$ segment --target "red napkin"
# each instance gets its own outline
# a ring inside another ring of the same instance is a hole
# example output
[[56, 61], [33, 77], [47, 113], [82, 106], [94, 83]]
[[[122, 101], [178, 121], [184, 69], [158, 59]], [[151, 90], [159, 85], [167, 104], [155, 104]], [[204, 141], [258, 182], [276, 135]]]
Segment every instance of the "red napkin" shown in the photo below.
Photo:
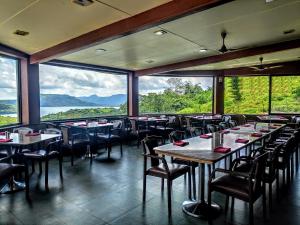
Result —
[[231, 130], [240, 130], [240, 128], [238, 127], [235, 127], [231, 128]]
[[200, 135], [200, 138], [203, 138], [207, 139], [212, 138], [212, 135], [207, 134], [204, 134]]
[[261, 129], [260, 132], [267, 133], [271, 131], [267, 129]]
[[219, 133], [224, 134], [230, 133], [230, 131], [228, 130], [223, 130]]
[[25, 136], [37, 136], [41, 134], [39, 133], [29, 133], [25, 134]]
[[252, 125], [250, 124], [245, 124], [241, 126], [245, 127], [250, 127]]
[[174, 145], [182, 147], [188, 145], [189, 143], [190, 142], [182, 141], [177, 141], [173, 142]]
[[262, 134], [260, 133], [252, 133], [251, 136], [254, 137], [262, 137]]
[[0, 143], [9, 142], [10, 142], [14, 139], [0, 139]]
[[246, 139], [239, 138], [234, 141], [237, 143], [241, 143], [245, 144], [249, 142], [249, 141], [250, 140]]
[[231, 148], [230, 148], [219, 146], [220, 147], [216, 147], [214, 150], [214, 152], [221, 153], [227, 153], [231, 151]]
[[5, 132], [0, 132], [0, 135], [5, 135]]

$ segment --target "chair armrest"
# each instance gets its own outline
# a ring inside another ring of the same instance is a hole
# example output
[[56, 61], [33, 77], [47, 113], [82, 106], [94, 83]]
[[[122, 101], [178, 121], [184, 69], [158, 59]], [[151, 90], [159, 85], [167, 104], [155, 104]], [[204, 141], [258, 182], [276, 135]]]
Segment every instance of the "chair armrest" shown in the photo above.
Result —
[[250, 174], [246, 173], [239, 172], [230, 170], [228, 170], [220, 168], [217, 168], [212, 172], [210, 180], [211, 182], [212, 180], [215, 176], [215, 173], [218, 172], [227, 174], [233, 176], [239, 177], [243, 177], [249, 179], [251, 177]]
[[0, 163], [10, 163], [10, 162], [13, 158], [13, 156], [8, 156], [0, 159]]
[[170, 172], [169, 169], [167, 162], [165, 158], [161, 156], [157, 156], [149, 154], [142, 154], [146, 157], [156, 159], [161, 160], [164, 166], [164, 167], [169, 175]]

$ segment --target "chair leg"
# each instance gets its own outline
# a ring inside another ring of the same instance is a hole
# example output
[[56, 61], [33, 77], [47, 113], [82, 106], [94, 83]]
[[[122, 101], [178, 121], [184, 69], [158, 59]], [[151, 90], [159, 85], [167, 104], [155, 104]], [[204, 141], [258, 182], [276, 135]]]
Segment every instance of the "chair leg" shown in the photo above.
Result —
[[232, 198], [231, 201], [231, 214], [233, 214], [234, 208], [234, 204], [235, 200], [233, 196]]
[[294, 154], [292, 154], [291, 161], [291, 180], [293, 180], [294, 172]]
[[42, 174], [42, 169], [43, 171], [42, 166], [42, 162], [41, 161], [37, 162], [39, 163], [39, 176], [43, 175]]
[[48, 182], [48, 159], [46, 159], [45, 162], [45, 187], [46, 191], [49, 191]]
[[167, 185], [168, 199], [168, 217], [171, 218], [172, 211], [171, 202], [171, 193], [172, 183], [170, 179], [168, 177], [167, 181]]
[[298, 147], [295, 152], [295, 157], [296, 171], [298, 171], [299, 165], [299, 152]]
[[266, 216], [266, 187], [264, 182], [263, 185], [263, 195], [262, 193], [263, 197], [262, 195], [263, 199], [263, 216], [265, 220]]
[[272, 194], [273, 196], [272, 191], [272, 184], [270, 181], [269, 186], [269, 210], [272, 211]]
[[249, 205], [249, 225], [253, 225], [253, 204], [250, 200]]
[[276, 196], [278, 202], [279, 200], [279, 171], [277, 171], [276, 174]]
[[110, 159], [110, 156], [112, 148], [111, 143], [108, 143], [107, 149], [108, 153], [108, 159]]
[[144, 172], [143, 179], [143, 202], [145, 202], [146, 198], [146, 175]]
[[71, 166], [75, 165], [74, 164], [74, 152], [72, 148], [71, 153]]
[[63, 179], [63, 174], [62, 167], [63, 157], [61, 156], [59, 156], [59, 165], [60, 177], [62, 181]]
[[120, 153], [122, 157], [123, 155], [123, 145], [121, 141], [120, 143]]
[[229, 201], [229, 197], [230, 196], [226, 195], [225, 204], [225, 213], [226, 215], [228, 211]]
[[35, 167], [34, 160], [31, 161], [32, 165], [31, 164], [32, 168], [32, 173], [36, 172], [35, 171]]
[[26, 165], [25, 172], [25, 184], [26, 198], [28, 201], [30, 199], [29, 194], [29, 177], [28, 168]]
[[164, 178], [161, 178], [161, 190], [163, 193], [164, 189]]

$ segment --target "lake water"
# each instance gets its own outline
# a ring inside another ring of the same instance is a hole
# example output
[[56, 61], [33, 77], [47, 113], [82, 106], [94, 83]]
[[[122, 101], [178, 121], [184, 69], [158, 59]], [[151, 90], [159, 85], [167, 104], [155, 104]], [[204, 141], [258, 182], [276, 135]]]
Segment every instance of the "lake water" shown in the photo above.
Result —
[[[43, 116], [49, 114], [61, 112], [65, 112], [72, 109], [79, 109], [96, 108], [106, 108], [108, 107], [100, 106], [74, 106], [70, 107], [41, 107], [40, 110], [41, 116]], [[17, 117], [17, 115], [15, 114], [0, 114], [0, 115], [12, 117]], [[110, 107], [113, 108], [117, 109], [120, 107]]]

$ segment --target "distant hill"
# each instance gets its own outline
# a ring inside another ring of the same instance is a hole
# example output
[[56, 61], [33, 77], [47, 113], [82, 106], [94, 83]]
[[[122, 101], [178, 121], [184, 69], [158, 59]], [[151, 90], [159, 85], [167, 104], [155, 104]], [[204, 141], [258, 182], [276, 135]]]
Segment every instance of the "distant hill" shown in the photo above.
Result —
[[42, 94], [40, 98], [40, 103], [41, 107], [55, 107], [74, 106], [97, 106], [96, 104], [88, 102], [83, 101], [73, 96], [61, 94]]
[[16, 105], [16, 100], [0, 100], [0, 104], [12, 105]]
[[77, 98], [85, 102], [89, 102], [97, 105], [106, 106], [118, 106], [125, 103], [127, 100], [127, 95], [123, 94], [118, 94], [114, 95], [105, 97], [101, 97], [96, 95], [94, 95], [83, 97], [79, 97]]

